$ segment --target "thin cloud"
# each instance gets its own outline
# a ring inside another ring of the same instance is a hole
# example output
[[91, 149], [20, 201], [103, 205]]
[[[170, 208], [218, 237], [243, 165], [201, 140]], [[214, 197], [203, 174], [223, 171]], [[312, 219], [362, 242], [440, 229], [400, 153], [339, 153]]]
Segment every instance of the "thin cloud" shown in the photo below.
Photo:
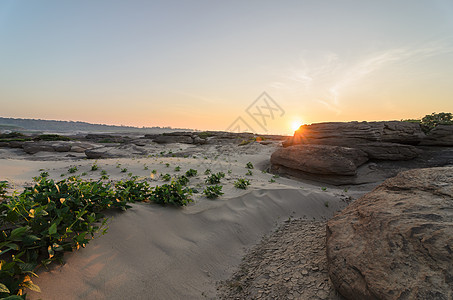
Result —
[[289, 70], [282, 80], [271, 83], [272, 88], [299, 93], [303, 97], [308, 97], [323, 105], [329, 110], [337, 114], [341, 114], [341, 105], [340, 101], [342, 93], [353, 86], [357, 85], [373, 74], [386, 68], [393, 66], [413, 64], [428, 58], [453, 52], [453, 47], [440, 42], [431, 42], [418, 47], [402, 47], [373, 53], [360, 57], [354, 61], [348, 62], [341, 60], [337, 54], [333, 53], [327, 53], [317, 60], [310, 60], [302, 59], [298, 67]]

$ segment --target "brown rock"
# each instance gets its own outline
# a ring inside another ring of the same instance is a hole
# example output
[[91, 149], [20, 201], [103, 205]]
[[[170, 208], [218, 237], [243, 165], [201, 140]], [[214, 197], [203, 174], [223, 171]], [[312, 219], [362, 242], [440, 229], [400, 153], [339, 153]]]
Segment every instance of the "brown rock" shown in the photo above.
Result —
[[177, 143], [192, 144], [193, 142], [193, 140], [191, 136], [183, 135], [160, 135], [153, 139], [153, 142], [160, 143], [158, 144]]
[[423, 139], [421, 144], [423, 145], [438, 146], [453, 146], [453, 125], [438, 125], [427, 133], [426, 138]]
[[373, 191], [357, 200], [327, 223], [327, 255], [330, 278], [338, 291], [348, 299], [453, 299], [453, 167], [418, 169], [402, 172], [395, 177], [387, 180]]
[[26, 153], [30, 154], [34, 154], [42, 151], [47, 152], [54, 152], [55, 150], [52, 146], [51, 144], [38, 142], [27, 142], [23, 144], [23, 148]]
[[318, 123], [310, 125], [302, 125], [294, 134], [293, 138], [284, 142], [284, 146], [288, 146], [291, 144], [321, 144], [325, 145], [348, 146], [352, 144], [363, 143], [371, 141], [380, 141], [380, 134], [379, 130], [371, 126], [366, 122], [328, 122], [326, 123]]
[[406, 145], [394, 143], [371, 142], [364, 144], [357, 144], [353, 147], [363, 151], [368, 154], [369, 159], [386, 160], [410, 160], [414, 158], [418, 157], [420, 150], [417, 150], [417, 148], [411, 145]]
[[294, 136], [283, 143], [284, 147], [296, 144], [315, 144], [332, 145], [352, 147], [356, 144], [362, 144], [372, 142], [389, 142], [403, 144], [418, 144], [425, 136], [418, 123], [414, 123], [399, 121], [385, 121], [381, 122], [336, 122], [318, 123], [310, 125], [303, 125], [295, 132]]
[[56, 144], [53, 144], [52, 146], [56, 152], [69, 152], [71, 149], [71, 144], [67, 143], [60, 143]]
[[361, 150], [337, 146], [321, 145], [296, 145], [289, 147], [279, 149], [272, 154], [271, 158], [271, 162], [274, 167], [282, 166], [293, 169], [314, 174], [341, 175], [355, 175], [357, 168], [368, 160], [367, 154]]

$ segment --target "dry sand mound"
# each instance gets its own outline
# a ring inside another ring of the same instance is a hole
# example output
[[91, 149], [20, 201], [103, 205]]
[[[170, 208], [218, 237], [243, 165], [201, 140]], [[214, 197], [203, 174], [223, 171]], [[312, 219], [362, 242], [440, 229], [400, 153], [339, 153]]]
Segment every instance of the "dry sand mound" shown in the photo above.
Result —
[[[294, 189], [263, 190], [254, 191], [233, 199], [213, 201], [212, 205], [206, 206], [201, 210], [196, 205], [183, 209], [176, 209], [147, 204], [135, 204], [131, 210], [114, 215], [107, 234], [91, 242], [86, 248], [67, 256], [67, 264], [50, 272], [42, 272], [36, 282], [44, 292], [32, 295], [32, 299], [196, 299], [204, 297], [215, 298], [215, 282], [228, 278], [239, 263], [246, 247], [250, 247], [275, 226], [276, 221], [288, 219], [288, 216], [322, 219], [330, 217], [333, 212], [345, 205], [340, 199], [326, 193], [305, 191]], [[324, 204], [330, 202], [329, 208]]]

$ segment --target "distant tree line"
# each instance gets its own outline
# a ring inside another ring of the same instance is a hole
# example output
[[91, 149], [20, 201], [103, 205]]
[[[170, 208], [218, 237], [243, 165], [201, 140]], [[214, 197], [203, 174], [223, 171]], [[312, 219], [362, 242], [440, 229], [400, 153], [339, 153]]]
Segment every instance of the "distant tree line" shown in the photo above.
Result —
[[123, 126], [100, 124], [94, 124], [78, 121], [63, 121], [51, 120], [33, 119], [11, 118], [0, 117], [0, 126], [4, 129], [11, 129], [15, 130], [20, 129], [28, 130], [45, 131], [69, 132], [72, 131], [86, 131], [90, 132], [94, 131], [109, 132], [130, 132], [159, 133], [159, 131], [165, 131], [188, 130], [190, 129], [185, 129], [166, 127], [160, 127], [156, 126], [152, 127], [143, 127]]

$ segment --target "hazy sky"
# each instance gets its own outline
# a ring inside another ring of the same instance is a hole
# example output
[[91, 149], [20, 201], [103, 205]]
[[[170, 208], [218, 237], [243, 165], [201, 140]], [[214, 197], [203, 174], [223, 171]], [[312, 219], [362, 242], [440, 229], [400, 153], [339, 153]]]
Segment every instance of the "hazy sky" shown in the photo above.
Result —
[[117, 1], [107, 0], [85, 1], [39, 1], [1, 0], [0, 8], [0, 116], [82, 121], [140, 126], [164, 126], [224, 130], [239, 117], [257, 131], [263, 132], [246, 110], [265, 90], [282, 109], [266, 122], [265, 130], [275, 133], [289, 133], [293, 121], [309, 123], [325, 121], [370, 120], [383, 120], [421, 117], [432, 112], [453, 111], [453, 1], [211, 1]]

